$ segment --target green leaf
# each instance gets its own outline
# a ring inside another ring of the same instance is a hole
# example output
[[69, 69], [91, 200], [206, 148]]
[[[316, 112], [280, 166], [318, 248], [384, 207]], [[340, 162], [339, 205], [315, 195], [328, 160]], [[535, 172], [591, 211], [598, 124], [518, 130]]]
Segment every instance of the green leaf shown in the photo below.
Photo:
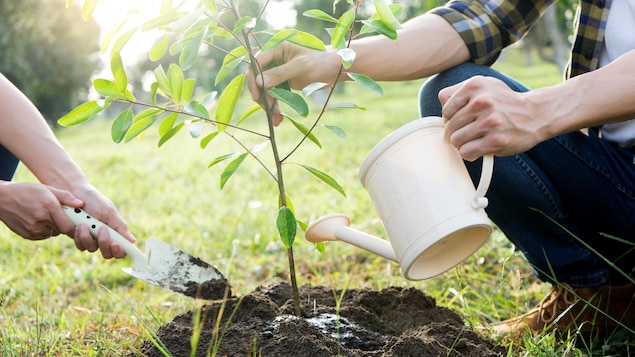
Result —
[[169, 27], [171, 31], [176, 32], [182, 32], [186, 30], [191, 26], [201, 17], [202, 13], [202, 9], [196, 9], [191, 12], [186, 14], [176, 21], [172, 23]]
[[308, 105], [302, 96], [291, 91], [279, 88], [274, 88], [267, 91], [271, 96], [287, 104], [293, 108], [297, 113], [304, 117], [307, 117], [309, 113]]
[[132, 109], [128, 108], [120, 113], [114, 121], [111, 128], [111, 136], [114, 143], [119, 143], [123, 140], [125, 135], [132, 124], [133, 120], [133, 114]]
[[135, 117], [132, 124], [124, 136], [124, 140], [126, 143], [129, 142], [150, 127], [154, 122], [157, 118], [157, 114], [162, 111], [161, 109], [152, 108], [143, 111], [136, 116]]
[[345, 191], [343, 189], [333, 178], [324, 172], [320, 170], [305, 164], [297, 163], [299, 165], [324, 182], [346, 197]]
[[218, 92], [216, 91], [211, 91], [206, 94], [201, 102], [204, 106], [208, 107], [212, 107], [214, 104], [215, 99], [218, 94]]
[[298, 32], [287, 40], [290, 42], [299, 45], [303, 47], [321, 51], [326, 51], [326, 47], [324, 43], [317, 37], [313, 35], [306, 32], [300, 31], [296, 31]]
[[131, 102], [135, 102], [136, 101], [136, 97], [130, 91], [126, 89], [125, 93], [126, 99], [127, 100]]
[[375, 8], [382, 22], [391, 30], [395, 31], [401, 28], [401, 26], [391, 10], [382, 0], [374, 0]]
[[277, 46], [281, 43], [290, 38], [296, 35], [298, 31], [294, 29], [286, 29], [277, 32], [274, 36], [269, 39], [263, 46], [261, 52], [265, 52]]
[[[285, 193], [284, 198], [285, 196], [285, 204], [283, 205], [281, 200], [279, 195], [278, 198], [278, 206], [279, 208], [285, 206], [286, 206], [293, 212], [295, 212], [295, 209], [292, 201], [289, 196]], [[298, 223], [299, 225], [299, 220]]]
[[328, 83], [318, 82], [314, 82], [302, 89], [302, 92], [305, 97], [307, 97], [314, 93], [315, 91], [325, 89], [328, 85]]
[[231, 161], [222, 173], [220, 183], [220, 187], [222, 190], [229, 179], [236, 171], [247, 156], [249, 154], [245, 153], [244, 153], [240, 155], [235, 159]]
[[125, 92], [120, 90], [119, 86], [114, 82], [109, 80], [103, 79], [94, 79], [93, 86], [97, 93], [105, 97], [112, 97], [120, 99], [126, 99]]
[[167, 50], [169, 41], [170, 41], [171, 37], [170, 35], [166, 35], [161, 41], [151, 48], [150, 52], [149, 53], [149, 59], [152, 61], [157, 61], [164, 56]]
[[329, 103], [328, 105], [328, 109], [353, 109], [366, 110], [366, 108], [364, 107], [359, 107], [357, 104], [349, 102], [340, 102], [338, 103]]
[[322, 148], [321, 144], [313, 132], [309, 133], [309, 129], [307, 127], [300, 123], [290, 118], [287, 118], [302, 134], [306, 136], [319, 147]]
[[333, 23], [337, 23], [337, 19], [335, 18], [323, 11], [318, 9], [313, 9], [303, 12], [303, 16], [320, 20], [331, 22]]
[[202, 2], [206, 8], [210, 10], [213, 13], [217, 13], [216, 2], [215, 0], [202, 0]]
[[184, 80], [183, 84], [182, 99], [185, 103], [189, 103], [191, 100], [194, 90], [196, 83], [196, 79], [194, 78], [190, 78], [185, 80]]
[[258, 153], [269, 145], [270, 141], [269, 139], [265, 139], [265, 140], [253, 146], [249, 149], [249, 152], [253, 154]]
[[284, 81], [275, 86], [275, 88], [279, 89], [288, 90], [286, 91], [291, 91], [291, 89], [290, 85], [288, 81]]
[[307, 230], [305, 229], [307, 229], [309, 225], [305, 222], [298, 220], [297, 219], [297, 223], [300, 228], [305, 231]]
[[230, 40], [234, 39], [234, 35], [231, 32], [224, 28], [220, 27], [214, 27], [212, 31], [213, 36], [214, 40]]
[[[387, 6], [389, 7], [389, 9], [394, 17], [397, 18], [401, 16], [403, 12], [403, 6], [399, 4], [391, 4]], [[358, 35], [367, 34], [372, 32], [376, 32], [376, 31], [372, 29], [367, 25], [363, 25], [361, 29], [360, 30]], [[375, 12], [373, 15], [368, 18], [369, 21], [376, 20], [381, 20], [379, 13]], [[434, 4], [429, 4], [431, 8], [432, 6], [433, 8]], [[388, 26], [385, 27], [388, 28]], [[428, 0], [431, 1], [433, 0]]]
[[208, 119], [210, 117], [209, 113], [207, 109], [204, 105], [197, 101], [192, 101], [185, 107], [185, 111], [189, 114], [190, 114], [199, 118]]
[[159, 87], [166, 95], [171, 96], [172, 96], [170, 87], [170, 83], [166, 74], [161, 64], [154, 70], [155, 77], [159, 85]]
[[241, 64], [247, 53], [247, 49], [243, 46], [239, 46], [231, 51], [224, 57], [222, 65], [216, 77], [215, 82], [215, 86], [224, 79], [237, 67]]
[[98, 0], [85, 0], [83, 5], [82, 8], [81, 13], [82, 19], [86, 21], [90, 20], [92, 16], [97, 5]]
[[195, 119], [197, 120], [192, 120], [187, 122], [188, 129], [190, 134], [192, 138], [199, 138], [202, 133], [203, 128], [204, 124], [204, 121], [200, 119]]
[[201, 149], [205, 149], [207, 146], [219, 133], [217, 131], [210, 134], [209, 134], [202, 139], [201, 138], [200, 145]]
[[346, 132], [342, 129], [339, 127], [331, 125], [324, 125], [324, 127], [328, 129], [332, 132], [336, 134], [338, 136], [342, 138], [346, 138], [347, 136]]
[[396, 40], [398, 36], [396, 31], [386, 26], [382, 21], [378, 20], [366, 20], [361, 22], [376, 32], [380, 34], [393, 40]]
[[292, 248], [295, 238], [296, 234], [297, 226], [296, 220], [292, 210], [285, 206], [284, 206], [279, 209], [276, 223], [280, 237], [283, 243], [287, 249]]
[[233, 31], [235, 33], [244, 29], [249, 29], [249, 30], [255, 27], [256, 23], [256, 19], [248, 16], [247, 16], [240, 18], [236, 23], [236, 25]]
[[354, 21], [355, 13], [353, 9], [350, 9], [343, 14], [338, 20], [335, 28], [331, 37], [331, 47], [333, 48], [340, 49], [345, 47], [345, 42], [346, 36], [350, 29]]
[[184, 127], [185, 123], [181, 122], [176, 126], [171, 129], [163, 135], [161, 137], [158, 143], [158, 147], [160, 147], [164, 144]]
[[184, 17], [188, 13], [182, 12], [169, 12], [167, 13], [163, 13], [159, 16], [143, 24], [141, 28], [144, 32], [148, 31], [152, 29], [159, 28], [170, 24]]
[[234, 111], [242, 90], [244, 82], [244, 75], [242, 74], [232, 80], [221, 94], [218, 101], [215, 116], [216, 125], [218, 131], [224, 131], [231, 120], [232, 115]]
[[90, 119], [99, 113], [104, 109], [99, 105], [97, 101], [90, 101], [80, 105], [75, 108], [58, 120], [58, 124], [65, 126], [71, 126], [79, 124], [86, 121]]
[[261, 109], [261, 108], [258, 104], [254, 104], [256, 105], [253, 105], [244, 112], [238, 120], [236, 125], [239, 125], [250, 116]]
[[182, 71], [180, 67], [172, 62], [168, 69], [168, 74], [169, 84], [171, 96], [174, 102], [178, 105], [181, 103], [181, 99], [183, 90], [184, 76]]
[[179, 63], [184, 70], [186, 70], [192, 67], [196, 59], [203, 40], [207, 33], [207, 26], [201, 26], [201, 27], [197, 34], [190, 41], [186, 43], [180, 54], [179, 59]]
[[179, 113], [175, 112], [171, 112], [173, 113], [170, 113], [162, 119], [160, 124], [158, 134], [159, 132], [159, 136], [163, 136], [174, 127], [174, 123], [175, 124], [178, 117]]
[[126, 17], [115, 24], [115, 25], [108, 29], [108, 30], [104, 35], [100, 45], [100, 49], [102, 53], [105, 53], [107, 49], [112, 41], [114, 37], [128, 20], [128, 18]]
[[347, 75], [357, 83], [366, 88], [370, 90], [378, 95], [383, 96], [383, 90], [379, 84], [366, 75], [354, 73], [347, 73]]
[[111, 53], [120, 53], [122, 49], [132, 36], [137, 32], [138, 28], [136, 27], [129, 30], [120, 36], [114, 43], [111, 49]]
[[151, 83], [151, 89], [150, 93], [151, 97], [151, 105], [156, 106], [157, 104], [157, 93], [159, 89], [159, 84], [158, 82], [155, 82]]
[[125, 93], [128, 85], [128, 81], [120, 54], [117, 52], [113, 52], [111, 58], [111, 70], [113, 74], [116, 83], [122, 93]]
[[342, 64], [345, 69], [347, 69], [351, 67], [356, 56], [356, 54], [352, 49], [346, 48], [344, 49], [338, 50], [337, 53], [341, 58], [342, 60]]
[[[210, 168], [215, 165], [229, 158], [233, 157], [237, 155], [237, 153], [228, 153], [230, 154], [225, 154], [218, 157], [213, 160], [208, 166], [208, 168]], [[217, 134], [218, 135], [219, 132], [215, 132], [214, 138]], [[206, 139], [205, 137], [203, 140]]]

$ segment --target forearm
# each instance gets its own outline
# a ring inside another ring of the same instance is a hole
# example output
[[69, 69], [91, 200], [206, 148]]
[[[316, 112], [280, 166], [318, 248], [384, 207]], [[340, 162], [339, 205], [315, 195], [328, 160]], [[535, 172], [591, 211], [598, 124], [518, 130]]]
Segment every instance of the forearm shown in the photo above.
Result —
[[39, 112], [29, 100], [3, 76], [0, 75], [0, 142], [26, 165], [41, 182], [56, 187], [69, 190], [74, 187], [87, 184], [87, 180], [83, 172], [70, 156], [61, 146]]
[[356, 40], [351, 43], [351, 49], [357, 53], [352, 67], [346, 72], [359, 73], [367, 75], [377, 81], [398, 81], [424, 78], [469, 60], [469, 52], [464, 42], [456, 31], [445, 19], [433, 14], [425, 14], [403, 24], [403, 28], [399, 31], [397, 40], [392, 40], [383, 36], [375, 36]]
[[577, 76], [558, 85], [537, 90], [527, 93], [528, 99], [537, 103], [537, 117], [545, 122], [543, 133], [545, 139], [564, 133], [587, 127], [594, 127], [635, 118], [635, 51], [631, 51], [607, 66], [592, 72]]

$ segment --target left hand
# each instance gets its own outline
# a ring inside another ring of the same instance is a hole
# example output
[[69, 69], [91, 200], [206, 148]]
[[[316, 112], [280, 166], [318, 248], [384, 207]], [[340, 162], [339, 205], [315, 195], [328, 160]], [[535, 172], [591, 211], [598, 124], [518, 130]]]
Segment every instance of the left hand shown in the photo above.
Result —
[[439, 99], [443, 107], [442, 114], [447, 122], [447, 128], [451, 144], [458, 148], [461, 155], [465, 160], [472, 161], [486, 154], [493, 154], [501, 156], [512, 155], [525, 152], [543, 140], [540, 135], [542, 125], [548, 118], [540, 113], [528, 98], [528, 93], [515, 92], [500, 80], [489, 77], [477, 76], [455, 85], [444, 89], [439, 92]]

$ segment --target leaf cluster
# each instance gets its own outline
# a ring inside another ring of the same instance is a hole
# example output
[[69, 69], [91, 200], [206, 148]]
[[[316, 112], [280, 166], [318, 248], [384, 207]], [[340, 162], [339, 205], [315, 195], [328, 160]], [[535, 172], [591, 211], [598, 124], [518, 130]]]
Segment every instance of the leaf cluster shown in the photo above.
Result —
[[[60, 119], [59, 124], [69, 126], [79, 124], [96, 116], [115, 102], [127, 103], [128, 107], [122, 110], [113, 121], [111, 135], [114, 142], [129, 142], [158, 123], [159, 147], [187, 127], [192, 138], [200, 138], [200, 145], [204, 150], [222, 134], [236, 143], [241, 150], [219, 154], [208, 167], [230, 160], [220, 175], [221, 190], [249, 157], [254, 159], [276, 183], [279, 208], [276, 219], [276, 226], [282, 242], [287, 249], [291, 282], [294, 293], [294, 307], [296, 315], [301, 316], [293, 252], [293, 248], [298, 226], [305, 228], [306, 224], [297, 219], [284, 182], [283, 164], [294, 164], [288, 159], [307, 140], [322, 147], [314, 131], [326, 110], [358, 107], [350, 104], [330, 106], [327, 101], [310, 125], [303, 124], [303, 119], [309, 117], [309, 106], [305, 98], [317, 89], [324, 89], [325, 83], [312, 83], [299, 94], [283, 84], [266, 92], [261, 88], [261, 98], [271, 97], [289, 107], [295, 114], [286, 114], [287, 122], [300, 132], [300, 138], [288, 153], [280, 153], [270, 105], [253, 105], [241, 113], [238, 104], [245, 82], [245, 66], [257, 76], [263, 69], [257, 58], [257, 52], [271, 51], [281, 44], [287, 42], [316, 51], [326, 51], [327, 47], [319, 38], [309, 33], [294, 29], [255, 31], [261, 16], [242, 16], [235, 0], [200, 0], [196, 6], [185, 10], [184, 1], [177, 5], [171, 0], [162, 0], [158, 15], [135, 26], [126, 26], [126, 18], [104, 36], [102, 51], [110, 49], [112, 79], [95, 79], [93, 88], [104, 98], [82, 104]], [[139, 101], [130, 89], [121, 54], [123, 48], [134, 35], [155, 30], [164, 35], [149, 51], [149, 60], [158, 61], [167, 54], [178, 58], [178, 62], [170, 63], [166, 69], [161, 63], [155, 68], [149, 101]], [[340, 70], [351, 67], [356, 54], [347, 47], [354, 36], [353, 32], [359, 3], [349, 0], [350, 10], [335, 18], [320, 10], [308, 10], [304, 15], [316, 18], [334, 26], [326, 29], [330, 36], [331, 48], [337, 50], [343, 61]], [[198, 56], [203, 56], [209, 51], [223, 51], [224, 58], [216, 74], [215, 82], [230, 81], [220, 94], [196, 86], [197, 78], [188, 78], [187, 73]], [[385, 5], [382, 0], [373, 0], [377, 13], [364, 21], [360, 34], [376, 32], [394, 39], [400, 26], [395, 16], [401, 7]], [[335, 179], [325, 172], [307, 164], [295, 163], [302, 168], [343, 195], [344, 190]], [[350, 79], [378, 94], [383, 94], [380, 86], [370, 78], [362, 74], [347, 73]], [[246, 120], [264, 111], [267, 125], [264, 131], [255, 130], [246, 125]], [[87, 18], [95, 11], [98, 0], [85, 0], [82, 15]], [[261, 151], [267, 145], [276, 168], [270, 168], [261, 157]], [[262, 140], [257, 145], [249, 146], [237, 133], [247, 133]], [[339, 135], [344, 136], [343, 130], [333, 126], [324, 126]], [[220, 41], [233, 43], [230, 51], [219, 45]], [[336, 86], [328, 86], [329, 98]], [[204, 127], [211, 127], [210, 132], [204, 134]], [[146, 108], [135, 113], [134, 107]], [[323, 250], [323, 243], [318, 243], [318, 249]]]

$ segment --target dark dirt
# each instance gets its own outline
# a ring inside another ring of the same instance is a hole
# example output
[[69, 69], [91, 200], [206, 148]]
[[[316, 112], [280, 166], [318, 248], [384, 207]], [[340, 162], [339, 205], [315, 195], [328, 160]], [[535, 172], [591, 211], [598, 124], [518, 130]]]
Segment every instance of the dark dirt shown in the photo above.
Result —
[[225, 277], [220, 279], [213, 279], [200, 284], [196, 282], [189, 282], [184, 285], [186, 290], [178, 289], [178, 292], [190, 297], [208, 300], [217, 300], [222, 299], [226, 296], [232, 296], [231, 287]]
[[[293, 317], [292, 290], [288, 284], [283, 283], [265, 287], [261, 287], [244, 296], [229, 298], [225, 304], [219, 301], [205, 305], [199, 315], [197, 311], [191, 311], [175, 317], [173, 321], [160, 327], [156, 334], [169, 353], [175, 356], [190, 356], [192, 336], [195, 324], [192, 319], [200, 317], [202, 327], [195, 356], [207, 356], [209, 350], [217, 349], [217, 356], [384, 356], [415, 356], [419, 357], [458, 356], [501, 356], [505, 352], [497, 347], [468, 327], [456, 313], [446, 308], [438, 306], [433, 298], [416, 289], [391, 287], [379, 291], [366, 289], [347, 290], [337, 308], [336, 300], [343, 293], [326, 286], [300, 286], [302, 318]], [[151, 357], [164, 355], [152, 341], [145, 341], [139, 354]], [[215, 331], [221, 330], [222, 338], [215, 338]], [[214, 340], [220, 340], [215, 347]]]

